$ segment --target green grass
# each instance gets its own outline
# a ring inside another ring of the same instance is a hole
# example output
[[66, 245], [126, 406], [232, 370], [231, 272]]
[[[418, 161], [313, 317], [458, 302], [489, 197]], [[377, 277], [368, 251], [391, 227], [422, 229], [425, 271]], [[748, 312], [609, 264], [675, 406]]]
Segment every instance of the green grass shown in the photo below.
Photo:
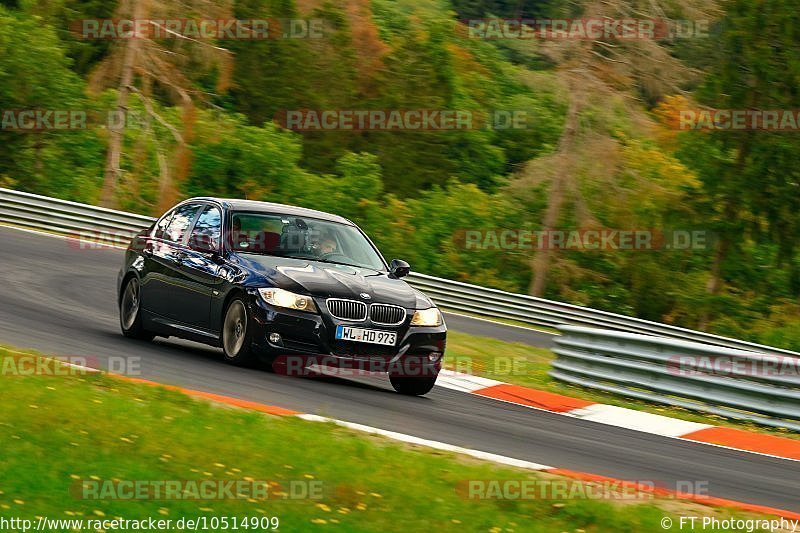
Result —
[[707, 424], [720, 425], [800, 440], [800, 434], [783, 428], [772, 428], [711, 414], [702, 413], [678, 407], [662, 405], [560, 382], [550, 377], [548, 372], [555, 355], [551, 350], [453, 331], [449, 331], [445, 361], [446, 368], [511, 383], [579, 398]]
[[[465, 480], [554, 478], [545, 474], [502, 467], [452, 454], [413, 447], [328, 424], [308, 422], [292, 417], [273, 417], [194, 399], [175, 391], [122, 381], [105, 375], [4, 377], [0, 377], [0, 397], [5, 404], [0, 414], [0, 444], [3, 465], [0, 471], [0, 517], [97, 518], [122, 517], [126, 519], [231, 516], [246, 517], [279, 516], [282, 531], [326, 530], [375, 531], [657, 531], [665, 514], [712, 514], [723, 518], [730, 511], [670, 500], [628, 503], [591, 500], [544, 501], [468, 500], [455, 490]], [[249, 478], [274, 482], [285, 488], [294, 481], [320, 480], [323, 484], [322, 499], [216, 500], [212, 501], [84, 500], [70, 493], [81, 480], [241, 480]]]
[[558, 329], [549, 326], [535, 325], [528, 323], [510, 319], [498, 317], [491, 317], [474, 313], [458, 310], [451, 310], [445, 306], [440, 306], [442, 311], [466, 316], [489, 321], [496, 322], [508, 325], [516, 326], [548, 333], [559, 334]]

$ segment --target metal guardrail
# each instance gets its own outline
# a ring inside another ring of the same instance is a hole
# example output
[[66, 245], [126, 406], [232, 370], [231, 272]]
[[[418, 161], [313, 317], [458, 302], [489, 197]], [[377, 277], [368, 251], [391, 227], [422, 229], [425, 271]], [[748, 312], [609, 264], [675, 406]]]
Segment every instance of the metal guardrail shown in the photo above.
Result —
[[148, 227], [155, 219], [151, 217], [109, 209], [38, 195], [8, 189], [0, 188], [0, 222], [11, 224], [25, 228], [42, 230], [54, 233], [92, 240], [100, 240], [114, 244], [127, 245], [133, 235], [142, 229]]
[[800, 353], [741, 340], [724, 337], [685, 328], [654, 322], [585, 307], [448, 280], [413, 272], [408, 278], [411, 283], [431, 297], [442, 308], [494, 318], [507, 319], [527, 324], [557, 328], [562, 325], [590, 326], [703, 343], [737, 349], [800, 356]]
[[556, 339], [555, 353], [557, 357], [549, 374], [559, 380], [627, 396], [777, 427], [800, 431], [800, 358], [777, 355], [768, 355], [652, 336], [574, 326], [559, 326], [562, 335]]
[[[589, 308], [435, 277], [412, 272], [407, 278], [410, 283], [427, 294], [443, 309], [498, 319], [506, 319], [529, 325], [555, 327], [564, 324], [596, 327], [698, 342], [730, 348], [798, 356], [799, 353], [734, 339]], [[63, 234], [98, 239], [117, 244], [126, 244], [133, 234], [152, 223], [154, 218], [7, 189], [0, 187], [0, 222]]]

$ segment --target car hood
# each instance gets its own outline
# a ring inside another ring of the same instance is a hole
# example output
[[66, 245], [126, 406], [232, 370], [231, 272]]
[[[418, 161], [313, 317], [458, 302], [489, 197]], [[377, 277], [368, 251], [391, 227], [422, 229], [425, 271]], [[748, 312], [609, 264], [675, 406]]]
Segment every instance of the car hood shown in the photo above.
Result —
[[255, 254], [239, 253], [237, 254], [238, 263], [252, 273], [250, 285], [274, 286], [302, 294], [325, 298], [333, 297], [357, 300], [367, 302], [396, 304], [408, 308], [426, 308], [432, 305], [430, 300], [403, 280], [390, 278], [387, 273], [370, 269], [308, 260]]

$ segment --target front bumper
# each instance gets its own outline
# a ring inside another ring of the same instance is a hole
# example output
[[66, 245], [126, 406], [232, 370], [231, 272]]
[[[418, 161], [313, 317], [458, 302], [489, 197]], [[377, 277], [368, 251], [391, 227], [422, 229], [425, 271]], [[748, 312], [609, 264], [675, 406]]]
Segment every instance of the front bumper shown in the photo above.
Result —
[[[435, 327], [418, 327], [409, 325], [413, 311], [409, 309], [403, 323], [397, 326], [374, 325], [369, 319], [360, 322], [342, 321], [332, 317], [319, 305], [320, 313], [311, 313], [273, 307], [265, 302], [256, 293], [249, 297], [251, 337], [255, 351], [272, 362], [275, 369], [282, 369], [291, 374], [303, 372], [312, 365], [338, 369], [348, 374], [386, 373], [395, 376], [436, 376], [441, 368], [446, 344], [446, 327], [444, 323]], [[397, 341], [394, 347], [334, 339], [337, 325], [341, 325], [397, 332]], [[270, 342], [269, 336], [274, 332], [282, 336], [279, 343]]]

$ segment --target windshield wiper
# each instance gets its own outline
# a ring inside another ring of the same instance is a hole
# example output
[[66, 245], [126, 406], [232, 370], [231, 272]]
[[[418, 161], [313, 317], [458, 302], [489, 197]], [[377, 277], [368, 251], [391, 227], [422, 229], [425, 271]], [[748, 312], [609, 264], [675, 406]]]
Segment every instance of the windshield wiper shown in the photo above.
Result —
[[343, 263], [343, 262], [327, 260], [314, 257], [298, 257], [298, 259], [303, 259], [320, 262], [328, 264], [333, 264], [349, 266], [357, 268], [367, 269], [372, 270], [376, 270], [376, 269], [368, 266], [348, 263]]
[[316, 257], [306, 256], [301, 256], [282, 254], [278, 254], [271, 252], [252, 250], [238, 250], [239, 253], [248, 253], [262, 255], [285, 258], [320, 262], [328, 264], [332, 264], [348, 266], [376, 271], [382, 271], [379, 269], [368, 266], [321, 259]]
[[304, 258], [310, 260], [324, 263], [329, 264], [333, 264], [349, 266], [359, 268], [370, 268], [362, 265], [353, 264], [349, 263], [345, 263], [337, 261], [326, 260], [317, 258]]

